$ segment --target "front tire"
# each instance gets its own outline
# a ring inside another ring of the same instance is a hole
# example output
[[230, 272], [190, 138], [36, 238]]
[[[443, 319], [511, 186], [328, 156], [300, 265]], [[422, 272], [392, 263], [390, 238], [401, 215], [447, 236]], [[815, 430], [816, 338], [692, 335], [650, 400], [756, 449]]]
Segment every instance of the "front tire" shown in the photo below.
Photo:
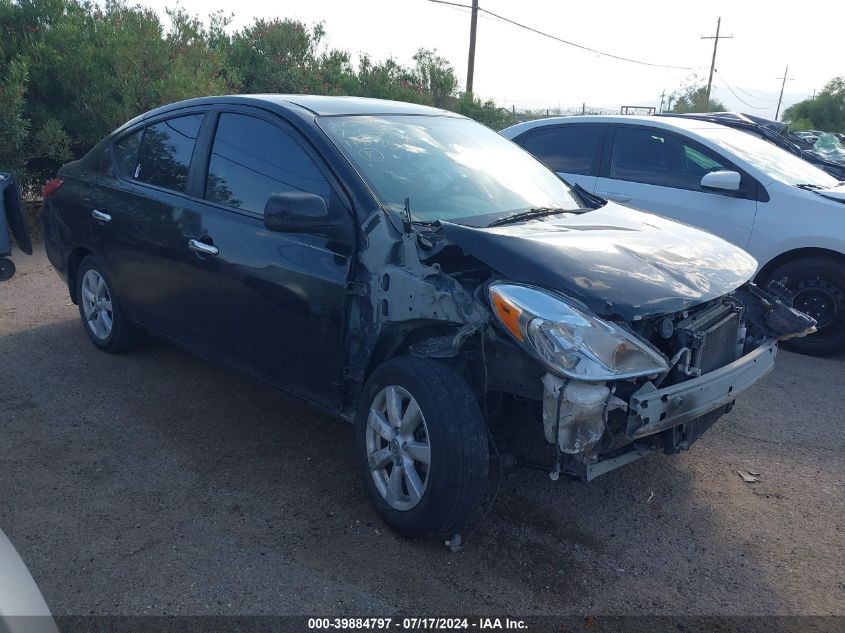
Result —
[[78, 268], [76, 284], [76, 295], [83, 326], [91, 341], [101, 350], [111, 353], [120, 353], [136, 348], [142, 340], [143, 334], [127, 318], [121, 307], [111, 282], [97, 259], [90, 255], [84, 258]]
[[409, 537], [455, 534], [478, 508], [486, 486], [489, 460], [486, 425], [473, 392], [463, 377], [447, 365], [428, 359], [401, 357], [389, 361], [375, 370], [366, 384], [356, 418], [356, 446], [359, 458], [359, 471], [368, 497], [385, 522], [399, 534]]
[[837, 261], [820, 257], [799, 259], [785, 263], [774, 270], [768, 279], [779, 280], [787, 277], [786, 287], [794, 294], [793, 304], [796, 309], [806, 313], [816, 319], [818, 331], [804, 337], [786, 340], [781, 343], [784, 348], [800, 353], [817, 356], [829, 355], [845, 351], [845, 264]]

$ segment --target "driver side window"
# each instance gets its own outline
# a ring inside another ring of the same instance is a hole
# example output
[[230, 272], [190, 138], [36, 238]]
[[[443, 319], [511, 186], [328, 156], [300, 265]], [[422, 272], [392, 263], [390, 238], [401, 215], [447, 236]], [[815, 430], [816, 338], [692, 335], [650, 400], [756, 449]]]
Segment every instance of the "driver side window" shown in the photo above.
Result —
[[209, 163], [204, 195], [207, 200], [257, 213], [262, 214], [271, 195], [292, 192], [304, 192], [316, 194], [324, 198], [328, 203], [331, 197], [331, 186], [308, 155], [293, 138], [272, 123], [252, 116], [230, 113], [222, 113], [219, 119]]
[[695, 191], [703, 191], [700, 185], [702, 177], [712, 171], [730, 170], [734, 168], [724, 165], [719, 158], [707, 149], [671, 133], [656, 129], [622, 127], [617, 128], [610, 167], [610, 177], [615, 179]]

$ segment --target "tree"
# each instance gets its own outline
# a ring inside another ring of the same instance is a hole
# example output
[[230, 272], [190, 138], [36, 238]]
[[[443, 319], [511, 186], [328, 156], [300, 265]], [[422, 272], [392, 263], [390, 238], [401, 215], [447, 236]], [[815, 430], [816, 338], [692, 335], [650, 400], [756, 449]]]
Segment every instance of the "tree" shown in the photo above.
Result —
[[139, 114], [166, 103], [213, 94], [268, 92], [366, 96], [419, 103], [457, 111], [497, 130], [513, 122], [511, 113], [490, 102], [460, 93], [454, 68], [434, 50], [419, 49], [409, 67], [392, 58], [376, 62], [363, 54], [355, 66], [348, 51], [328, 47], [322, 22], [310, 27], [295, 19], [258, 19], [236, 32], [227, 31], [232, 18], [220, 12], [210, 14], [208, 24], [180, 9], [167, 11], [170, 27], [163, 25], [156, 11], [119, 0], [0, 0], [0, 141], [0, 168], [17, 170], [31, 192], [53, 174], [62, 162], [82, 156], [103, 136]]
[[829, 81], [814, 99], [806, 99], [791, 106], [784, 111], [784, 120], [790, 123], [791, 129], [816, 129], [841, 133], [845, 132], [845, 77], [840, 76]]
[[[14, 152], [14, 157], [0, 160], [0, 167], [17, 164], [26, 188], [34, 190], [55, 171], [62, 162], [82, 155], [101, 138], [119, 125], [145, 111], [166, 103], [194, 96], [229, 92], [227, 83], [219, 78], [220, 55], [206, 44], [208, 36], [200, 21], [180, 11], [170, 13], [172, 27], [166, 31], [154, 10], [134, 6], [130, 7], [117, 0], [108, 0], [102, 5], [86, 0], [0, 0], [0, 32], [4, 33], [0, 48], [0, 77], [6, 77], [2, 107], [4, 121], [15, 116], [28, 131], [26, 143], [4, 144], [3, 152]], [[23, 103], [7, 108], [6, 104], [13, 91], [9, 82], [23, 88]], [[16, 64], [25, 64], [26, 72], [22, 75]]]
[[707, 97], [707, 87], [699, 82], [696, 76], [694, 77], [670, 96], [675, 105], [669, 112], [682, 113], [716, 112], [725, 111], [725, 106], [711, 95], [708, 103]]

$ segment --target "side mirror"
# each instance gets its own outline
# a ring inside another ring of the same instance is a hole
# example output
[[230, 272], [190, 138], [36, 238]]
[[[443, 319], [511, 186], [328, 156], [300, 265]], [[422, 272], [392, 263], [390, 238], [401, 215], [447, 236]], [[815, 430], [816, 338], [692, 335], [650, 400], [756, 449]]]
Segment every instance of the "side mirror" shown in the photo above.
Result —
[[295, 232], [324, 233], [331, 232], [334, 226], [329, 214], [325, 199], [315, 194], [302, 192], [273, 193], [265, 204], [264, 215], [264, 225], [269, 230], [279, 232]]
[[738, 172], [726, 170], [721, 170], [708, 173], [701, 179], [700, 185], [702, 189], [721, 191], [734, 192], [739, 190], [741, 181], [741, 176]]

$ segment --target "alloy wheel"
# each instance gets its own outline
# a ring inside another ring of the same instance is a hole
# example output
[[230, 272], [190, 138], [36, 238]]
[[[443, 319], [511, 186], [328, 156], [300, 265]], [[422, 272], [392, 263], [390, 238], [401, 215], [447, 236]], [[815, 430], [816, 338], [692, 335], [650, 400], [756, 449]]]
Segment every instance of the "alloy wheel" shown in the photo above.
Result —
[[111, 333], [113, 325], [113, 308], [110, 294], [104, 279], [96, 270], [90, 269], [84, 275], [81, 287], [81, 298], [83, 310], [87, 326], [96, 337], [101, 340], [106, 340]]
[[385, 502], [396, 510], [407, 511], [418, 505], [425, 493], [430, 473], [431, 449], [428, 431], [424, 417], [416, 400], [408, 391], [397, 385], [388, 385], [378, 392], [371, 405], [366, 430], [366, 447], [369, 466], [375, 485]]

